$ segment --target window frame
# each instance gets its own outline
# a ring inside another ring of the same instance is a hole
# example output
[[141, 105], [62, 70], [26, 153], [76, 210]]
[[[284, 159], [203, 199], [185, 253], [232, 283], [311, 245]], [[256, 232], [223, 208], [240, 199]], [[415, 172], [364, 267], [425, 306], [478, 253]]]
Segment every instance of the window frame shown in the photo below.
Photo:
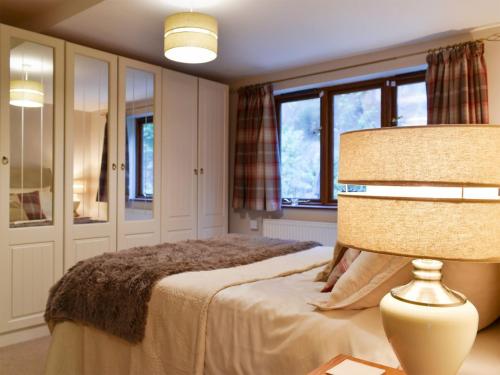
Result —
[[153, 123], [153, 116], [143, 116], [135, 118], [135, 135], [136, 153], [135, 164], [136, 168], [135, 179], [136, 191], [135, 198], [141, 200], [145, 200], [152, 201], [153, 196], [144, 194], [143, 187], [143, 128], [145, 124]]
[[381, 127], [397, 126], [397, 88], [401, 85], [421, 82], [425, 82], [425, 70], [414, 72], [350, 83], [286, 93], [274, 96], [278, 129], [279, 148], [281, 154], [281, 105], [285, 103], [316, 98], [320, 98], [320, 181], [320, 199], [315, 200], [311, 199], [299, 201], [299, 205], [294, 206], [284, 198], [282, 198], [282, 206], [286, 208], [306, 208], [337, 209], [337, 200], [333, 199], [333, 159], [334, 155], [333, 144], [333, 100], [336, 95], [381, 88]]

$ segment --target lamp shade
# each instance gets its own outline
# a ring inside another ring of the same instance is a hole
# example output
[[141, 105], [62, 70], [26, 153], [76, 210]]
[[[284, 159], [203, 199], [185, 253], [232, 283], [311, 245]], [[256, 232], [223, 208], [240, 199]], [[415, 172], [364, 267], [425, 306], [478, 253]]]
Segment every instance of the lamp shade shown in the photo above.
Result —
[[164, 53], [166, 58], [175, 61], [183, 63], [204, 63], [214, 60], [217, 56], [217, 51], [218, 27], [216, 19], [206, 14], [191, 12], [185, 12], [172, 15], [166, 18], [164, 26]]
[[474, 186], [500, 186], [500, 126], [492, 125], [438, 125], [434, 126], [392, 127], [342, 133], [341, 140], [339, 166], [339, 182], [344, 184], [399, 185]]
[[40, 82], [29, 80], [13, 80], [10, 84], [10, 104], [14, 106], [22, 107], [35, 108], [43, 107], [44, 97], [43, 86]]
[[346, 246], [373, 252], [426, 258], [486, 262], [500, 262], [500, 125], [443, 125], [435, 126], [407, 127], [357, 131], [342, 134], [340, 144], [339, 181], [346, 184], [365, 185], [367, 191], [359, 193], [340, 193], [338, 199], [338, 241]]

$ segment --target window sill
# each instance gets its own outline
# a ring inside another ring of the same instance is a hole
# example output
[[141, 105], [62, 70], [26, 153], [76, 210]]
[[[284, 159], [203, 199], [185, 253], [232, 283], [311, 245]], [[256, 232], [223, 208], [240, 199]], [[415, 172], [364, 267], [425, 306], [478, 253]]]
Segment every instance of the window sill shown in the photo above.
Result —
[[151, 198], [144, 198], [140, 197], [136, 197], [134, 198], [129, 198], [128, 201], [133, 202], [153, 202], [153, 199]]
[[286, 204], [282, 204], [282, 208], [285, 209], [306, 209], [333, 210], [337, 210], [338, 205], [334, 204], [325, 205], [323, 204], [302, 204], [296, 205]]

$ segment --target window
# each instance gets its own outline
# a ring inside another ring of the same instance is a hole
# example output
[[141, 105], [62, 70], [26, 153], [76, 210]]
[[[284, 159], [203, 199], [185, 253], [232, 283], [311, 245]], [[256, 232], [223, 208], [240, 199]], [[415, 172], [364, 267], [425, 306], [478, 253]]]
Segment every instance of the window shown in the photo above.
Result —
[[154, 126], [152, 117], [144, 117], [136, 119], [136, 140], [137, 144], [136, 151], [136, 188], [137, 196], [144, 198], [151, 197], [153, 193], [154, 155]]
[[[427, 123], [425, 72], [420, 72], [399, 76], [307, 91], [275, 96], [280, 127], [280, 134], [282, 173], [282, 196], [284, 205], [303, 206], [335, 206], [338, 192], [345, 190], [345, 186], [338, 184], [338, 165], [340, 136], [343, 132], [364, 129], [377, 128], [383, 126], [407, 126]], [[351, 187], [360, 190], [364, 187]]]

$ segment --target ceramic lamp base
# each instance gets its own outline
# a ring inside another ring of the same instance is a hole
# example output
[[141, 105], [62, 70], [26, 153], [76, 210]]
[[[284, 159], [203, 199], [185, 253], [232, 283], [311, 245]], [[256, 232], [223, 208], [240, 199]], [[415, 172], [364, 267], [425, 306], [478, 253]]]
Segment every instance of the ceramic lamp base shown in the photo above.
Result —
[[[438, 289], [438, 294], [440, 288], [447, 292], [454, 293], [440, 283], [440, 269], [426, 270], [423, 278], [416, 275], [413, 283], [417, 282], [417, 286], [409, 284], [403, 287], [410, 297], [414, 297], [416, 301], [406, 301], [393, 292], [387, 294], [382, 300], [380, 304], [384, 329], [389, 340], [405, 372], [409, 375], [455, 375], [469, 352], [475, 339], [478, 327], [478, 314], [476, 308], [468, 301], [446, 305], [440, 304], [426, 304], [424, 295], [434, 288]], [[439, 279], [425, 280], [425, 276], [431, 275], [435, 272], [439, 272]], [[418, 302], [418, 298], [423, 298], [422, 302]], [[421, 293], [414, 293], [419, 289]], [[424, 285], [427, 281], [430, 285]]]

